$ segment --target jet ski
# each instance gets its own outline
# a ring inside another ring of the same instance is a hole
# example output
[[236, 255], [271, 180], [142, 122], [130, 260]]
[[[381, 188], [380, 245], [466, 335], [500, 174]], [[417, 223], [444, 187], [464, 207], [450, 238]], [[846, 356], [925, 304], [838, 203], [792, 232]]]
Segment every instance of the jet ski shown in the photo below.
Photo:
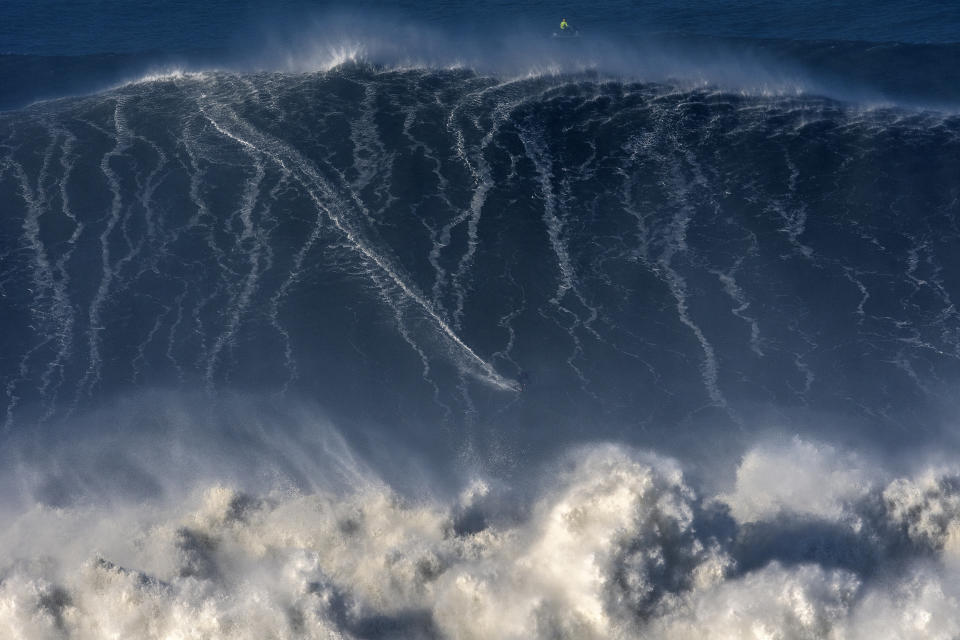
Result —
[[562, 40], [576, 40], [580, 39], [581, 35], [579, 31], [575, 29], [568, 29], [560, 31], [553, 32], [552, 37], [553, 39]]

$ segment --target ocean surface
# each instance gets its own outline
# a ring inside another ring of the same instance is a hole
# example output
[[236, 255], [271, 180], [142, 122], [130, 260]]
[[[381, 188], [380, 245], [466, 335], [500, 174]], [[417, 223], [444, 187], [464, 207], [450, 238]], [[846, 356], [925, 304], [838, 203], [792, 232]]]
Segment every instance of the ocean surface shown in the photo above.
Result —
[[[538, 2], [166, 2], [9, 0], [0, 5], [0, 637], [15, 639], [221, 639], [958, 638], [960, 630], [960, 4], [945, 1], [603, 2], [563, 6]], [[578, 37], [554, 38], [565, 17]]]

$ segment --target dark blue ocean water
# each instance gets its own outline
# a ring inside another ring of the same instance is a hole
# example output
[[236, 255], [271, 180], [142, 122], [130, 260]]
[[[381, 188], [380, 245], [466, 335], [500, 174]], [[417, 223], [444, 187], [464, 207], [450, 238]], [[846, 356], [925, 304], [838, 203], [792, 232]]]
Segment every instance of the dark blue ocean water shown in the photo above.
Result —
[[392, 3], [364, 0], [351, 3], [314, 2], [298, 0], [219, 2], [125, 2], [118, 0], [75, 2], [52, 0], [12, 1], [3, 4], [0, 37], [3, 52], [44, 55], [78, 55], [96, 53], [137, 53], [145, 51], [189, 51], [197, 49], [255, 46], [264, 33], [285, 27], [329, 32], [330, 19], [347, 16], [358, 24], [375, 20], [402, 26], [413, 24], [450, 33], [481, 35], [523, 28], [552, 31], [563, 17], [595, 37], [628, 36], [639, 38], [666, 32], [721, 37], [939, 44], [956, 43], [960, 12], [955, 3], [944, 0], [897, 2], [892, 0], [834, 2], [825, 0], [755, 2], [751, 0], [720, 1], [563, 3], [490, 1], [484, 2], [449, 1], [433, 3], [404, 1]]
[[[440, 3], [8, 2], [0, 16], [0, 637], [265, 638], [957, 637], [960, 495], [956, 391], [960, 374], [960, 4], [944, 2]], [[574, 25], [577, 37], [555, 38], [562, 17]]]

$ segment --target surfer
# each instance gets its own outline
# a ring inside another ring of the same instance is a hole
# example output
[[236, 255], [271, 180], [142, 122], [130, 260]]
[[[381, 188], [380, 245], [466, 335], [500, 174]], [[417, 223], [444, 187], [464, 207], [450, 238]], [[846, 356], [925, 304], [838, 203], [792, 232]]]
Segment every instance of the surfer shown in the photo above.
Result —
[[579, 33], [564, 17], [561, 21], [559, 31], [553, 33], [553, 38], [569, 39], [579, 37]]

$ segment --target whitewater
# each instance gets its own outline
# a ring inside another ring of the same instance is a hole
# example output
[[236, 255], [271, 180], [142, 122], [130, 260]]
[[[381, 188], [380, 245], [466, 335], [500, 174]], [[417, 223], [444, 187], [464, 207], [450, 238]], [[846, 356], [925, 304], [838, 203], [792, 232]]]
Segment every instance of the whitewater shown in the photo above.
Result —
[[[96, 53], [64, 61], [84, 79], [82, 91], [25, 82], [0, 100], [0, 402], [0, 637], [17, 639], [474, 638], [960, 638], [960, 491], [955, 393], [959, 372], [960, 123], [953, 89], [910, 81], [903, 68], [878, 81], [883, 64], [929, 45], [685, 41], [675, 34], [626, 47], [613, 37], [571, 50], [531, 38], [513, 57], [489, 43], [420, 28], [404, 40], [368, 19], [365, 32], [334, 40], [298, 35], [282, 46], [207, 62], [150, 56], [105, 72]], [[0, 74], [44, 64], [50, 52], [0, 53]], [[854, 78], [841, 73], [856, 61], [875, 65]], [[825, 69], [810, 62], [842, 49]]]

